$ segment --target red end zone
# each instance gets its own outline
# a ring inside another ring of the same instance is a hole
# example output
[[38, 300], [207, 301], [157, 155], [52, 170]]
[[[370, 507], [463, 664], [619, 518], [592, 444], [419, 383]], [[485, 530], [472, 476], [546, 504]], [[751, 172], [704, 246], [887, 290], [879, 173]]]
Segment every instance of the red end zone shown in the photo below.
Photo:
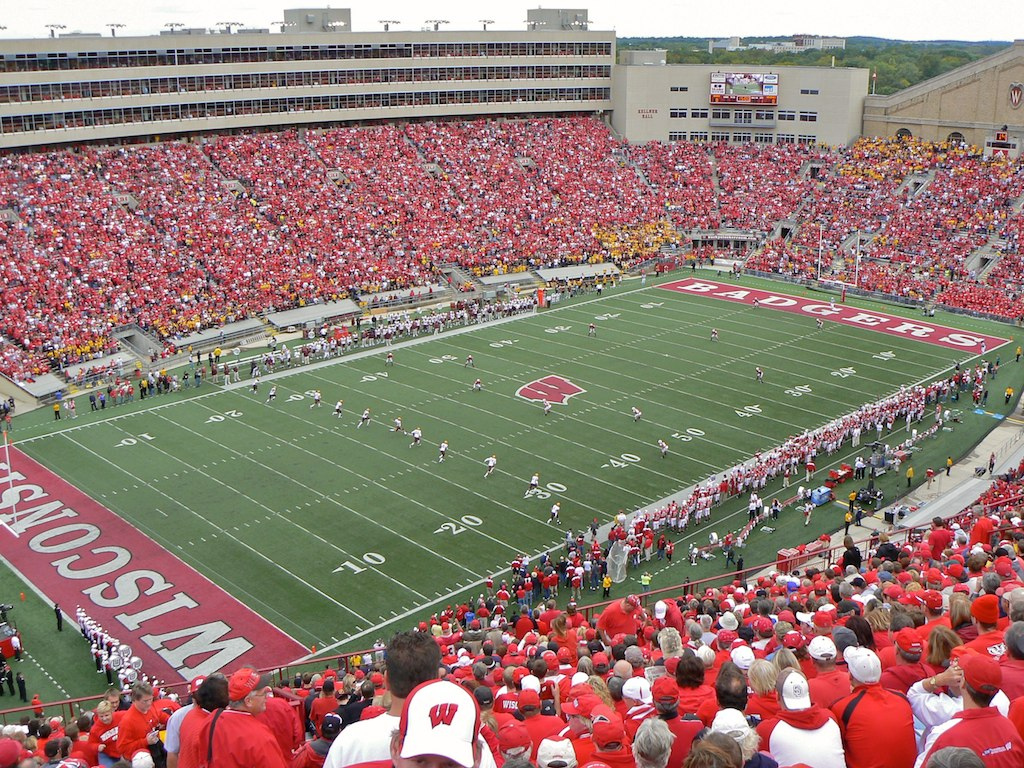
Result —
[[6, 463], [0, 462], [0, 519], [19, 535], [0, 527], [0, 539], [6, 559], [52, 602], [56, 602], [73, 618], [78, 605], [142, 659], [147, 675], [171, 682], [223, 670], [229, 673], [245, 665], [261, 668], [288, 662], [307, 654], [308, 650], [110, 511], [26, 455], [11, 448], [13, 475]]
[[1008, 339], [962, 331], [925, 321], [920, 321], [808, 298], [755, 289], [742, 288], [736, 285], [689, 278], [657, 287], [684, 294], [700, 295], [752, 306], [756, 300], [759, 306], [799, 314], [803, 314], [853, 327], [866, 328], [898, 337], [908, 338], [976, 355], [982, 354], [1006, 343]]

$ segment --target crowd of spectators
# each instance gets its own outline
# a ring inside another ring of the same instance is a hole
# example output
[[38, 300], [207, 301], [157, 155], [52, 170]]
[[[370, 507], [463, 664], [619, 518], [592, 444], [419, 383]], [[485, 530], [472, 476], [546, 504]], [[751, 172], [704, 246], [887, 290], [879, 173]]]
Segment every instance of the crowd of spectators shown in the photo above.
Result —
[[775, 572], [648, 602], [628, 594], [589, 619], [571, 602], [526, 599], [499, 587], [473, 601], [449, 608], [341, 667], [274, 681], [247, 668], [195, 679], [180, 698], [142, 683], [109, 690], [105, 699], [72, 724], [40, 712], [2, 730], [0, 768], [197, 765], [225, 768], [391, 765], [412, 768], [440, 757], [446, 765], [467, 768], [660, 768], [808, 766], [812, 768], [938, 768], [950, 766], [1024, 767], [1024, 533], [1015, 507], [976, 506], [953, 522], [935, 518], [926, 534], [898, 545], [882, 534], [861, 550], [851, 543], [837, 562], [790, 572]]
[[[5, 310], [0, 321], [0, 371], [23, 381], [54, 365], [79, 363], [112, 350], [111, 329], [133, 322], [165, 339], [270, 311], [397, 289], [417, 290], [442, 280], [441, 267], [454, 262], [479, 276], [586, 262], [636, 266], [666, 247], [685, 243], [684, 230], [736, 227], [767, 241], [781, 221], [796, 221], [784, 238], [771, 240], [748, 260], [748, 268], [815, 277], [821, 246], [822, 273], [873, 290], [1016, 318], [1024, 315], [1024, 259], [1020, 251], [1024, 215], [1014, 207], [1024, 189], [1024, 165], [1002, 159], [983, 161], [972, 148], [911, 140], [863, 139], [848, 148], [828, 149], [799, 144], [654, 143], [630, 147], [592, 117], [398, 124], [216, 137], [207, 140], [109, 149], [89, 147], [0, 158], [0, 208], [12, 211], [0, 224]], [[988, 242], [1000, 257], [993, 266], [979, 271], [972, 254]], [[863, 248], [850, 247], [850, 236], [859, 230]]]

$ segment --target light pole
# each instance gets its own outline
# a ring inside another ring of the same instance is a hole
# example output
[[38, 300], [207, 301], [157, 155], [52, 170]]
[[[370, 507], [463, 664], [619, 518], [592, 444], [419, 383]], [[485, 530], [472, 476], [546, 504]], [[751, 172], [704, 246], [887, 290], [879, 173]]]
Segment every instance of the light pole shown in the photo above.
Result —
[[217, 27], [223, 27], [226, 34], [232, 34], [232, 28], [242, 26], [242, 22], [232, 22], [219, 22], [214, 25]]
[[51, 23], [44, 26], [50, 30], [50, 37], [55, 39], [56, 35], [56, 31], [66, 29], [66, 25], [55, 23]]
[[859, 267], [861, 259], [861, 231], [858, 229], [857, 236], [855, 263], [855, 288], [859, 288]]
[[426, 20], [425, 23], [433, 25], [433, 31], [439, 31], [440, 25], [445, 24], [451, 23], [447, 20], [436, 19], [434, 20]]
[[822, 251], [823, 249], [823, 224], [819, 221], [819, 241], [818, 248], [817, 271], [817, 279], [820, 283], [821, 277]]
[[333, 22], [328, 22], [326, 26], [332, 31], [336, 31], [345, 29], [348, 26], [346, 22], [342, 21], [331, 21]]
[[394, 24], [396, 25], [402, 23], [398, 20], [388, 19], [390, 20], [378, 20], [378, 24], [379, 23], [383, 24], [385, 33], [390, 30], [390, 25]]
[[125, 25], [121, 23], [109, 23], [105, 25], [110, 29], [112, 37], [116, 37], [116, 30], [124, 27]]
[[295, 26], [295, 22], [286, 21], [279, 21], [271, 22], [272, 26], [279, 26], [282, 34], [284, 33], [286, 27]]
[[177, 30], [185, 27], [185, 24], [178, 22], [169, 22], [162, 25], [169, 30], [171, 34], [175, 34]]
[[491, 24], [495, 23], [494, 20], [484, 19], [478, 21], [483, 24], [483, 31], [487, 31], [488, 25]]

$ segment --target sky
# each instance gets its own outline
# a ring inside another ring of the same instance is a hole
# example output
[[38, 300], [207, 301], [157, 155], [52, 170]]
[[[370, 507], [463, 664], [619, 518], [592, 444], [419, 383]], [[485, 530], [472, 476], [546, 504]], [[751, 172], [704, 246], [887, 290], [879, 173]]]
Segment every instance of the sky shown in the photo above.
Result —
[[[755, 37], [807, 33], [847, 37], [863, 35], [908, 40], [1010, 40], [1024, 37], [1024, 12], [1019, 0], [983, 0], [976, 5], [957, 0], [934, 0], [925, 4], [900, 0], [864, 0], [840, 2], [821, 0], [734, 0], [728, 3], [687, 0], [639, 0], [633, 2], [596, 0], [561, 4], [547, 1], [543, 7], [587, 7], [593, 29], [615, 30], [618, 36]], [[295, 3], [284, 0], [191, 0], [135, 2], [108, 0], [28, 0], [27, 4], [8, 0], [0, 17], [0, 38], [48, 37], [47, 24], [64, 24], [65, 30], [110, 33], [107, 23], [123, 24], [117, 36], [156, 34], [169, 22], [208, 28], [222, 22], [239, 22], [246, 26], [266, 28], [281, 18], [285, 7], [322, 7], [318, 2]], [[514, 2], [484, 3], [465, 0], [377, 0], [371, 3], [363, 0], [327, 4], [352, 10], [353, 32], [382, 30], [381, 18], [401, 21], [394, 29], [419, 30], [427, 19], [447, 19], [444, 30], [481, 29], [480, 19], [493, 19], [492, 29], [525, 30], [526, 8], [542, 6]]]

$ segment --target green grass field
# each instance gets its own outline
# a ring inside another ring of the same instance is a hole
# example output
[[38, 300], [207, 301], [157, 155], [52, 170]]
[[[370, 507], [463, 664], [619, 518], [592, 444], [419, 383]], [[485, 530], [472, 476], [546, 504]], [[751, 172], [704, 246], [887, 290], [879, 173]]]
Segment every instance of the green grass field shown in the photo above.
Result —
[[[570, 302], [528, 317], [394, 345], [395, 366], [384, 367], [385, 348], [264, 377], [256, 396], [248, 386], [210, 386], [90, 414], [85, 402], [76, 421], [55, 422], [42, 410], [15, 421], [17, 445], [303, 643], [323, 651], [362, 648], [468, 594], [478, 594], [487, 575], [504, 573], [517, 552], [537, 553], [561, 545], [566, 530], [649, 505], [805, 430], [951, 367], [953, 354], [936, 346], [833, 324], [819, 331], [811, 318], [637, 286], [634, 280], [597, 299]], [[773, 537], [751, 538], [746, 564], [768, 561], [777, 548], [841, 526], [841, 513], [816, 516], [812, 530], [786, 519]], [[519, 387], [550, 374], [564, 377], [585, 390], [544, 417], [540, 404], [515, 396]], [[997, 422], [972, 412], [965, 397], [963, 426], [934, 452], [961, 455]], [[722, 560], [692, 568], [679, 556], [671, 568], [660, 568], [655, 588], [722, 571]], [[717, 510], [712, 527], [722, 533], [746, 522], [738, 499]], [[946, 317], [942, 322], [1010, 337], [1008, 327]], [[395, 417], [424, 433], [421, 447], [391, 429]], [[523, 498], [531, 473], [540, 472], [542, 494]], [[561, 530], [547, 522], [554, 501], [561, 502]], [[484, 480], [484, 459], [494, 453], [499, 460], [494, 475]], [[1006, 370], [999, 381], [1021, 387], [1021, 372]], [[363, 408], [374, 412], [369, 426], [356, 429]], [[446, 462], [437, 463], [441, 439], [451, 443]], [[885, 487], [890, 498], [903, 482], [892, 476]], [[311, 392], [323, 391], [323, 407], [311, 408]], [[345, 399], [344, 418], [331, 414], [337, 399]], [[264, 404], [272, 383], [278, 386], [276, 403]], [[662, 460], [656, 440], [670, 443], [669, 456]], [[755, 382], [755, 365], [766, 369], [764, 384]], [[5, 574], [0, 586], [17, 588], [16, 580]], [[989, 410], [1004, 408], [995, 392]], [[719, 342], [709, 340], [712, 325], [720, 331]], [[463, 365], [471, 353], [477, 367]], [[632, 406], [644, 413], [635, 423]], [[478, 376], [484, 390], [471, 389]], [[852, 458], [846, 449], [835, 460]]]

